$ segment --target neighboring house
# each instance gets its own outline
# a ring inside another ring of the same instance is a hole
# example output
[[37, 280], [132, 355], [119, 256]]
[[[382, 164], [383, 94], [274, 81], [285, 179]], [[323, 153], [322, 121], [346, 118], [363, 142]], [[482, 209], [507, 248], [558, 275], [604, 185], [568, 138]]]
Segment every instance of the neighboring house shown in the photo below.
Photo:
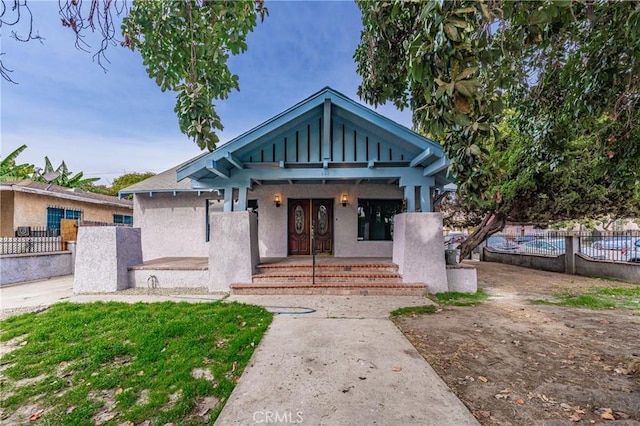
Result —
[[5, 182], [0, 183], [0, 237], [15, 237], [20, 229], [22, 236], [32, 228], [46, 229], [48, 235], [58, 235], [60, 228], [60, 219], [77, 219], [81, 221], [126, 224], [131, 225], [133, 221], [133, 210], [132, 201], [110, 196], [28, 180]]
[[[449, 163], [440, 145], [327, 87], [289, 109], [210, 152], [122, 190], [119, 195], [134, 194], [134, 226], [141, 228], [141, 248], [144, 261], [162, 257], [209, 257], [210, 270], [214, 266], [217, 274], [211, 274], [210, 289], [228, 289], [229, 283], [250, 280], [256, 257], [265, 258], [312, 255], [312, 240], [317, 255], [340, 257], [386, 257], [398, 264], [406, 282], [444, 281], [436, 284], [446, 291], [441, 215], [433, 213], [434, 194], [451, 181], [445, 177]], [[435, 275], [429, 268], [437, 268]]]

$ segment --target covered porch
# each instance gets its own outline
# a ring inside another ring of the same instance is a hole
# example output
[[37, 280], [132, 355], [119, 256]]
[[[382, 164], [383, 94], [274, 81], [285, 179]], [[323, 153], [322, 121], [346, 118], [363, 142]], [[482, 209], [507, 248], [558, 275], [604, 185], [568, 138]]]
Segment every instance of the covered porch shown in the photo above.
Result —
[[[231, 283], [230, 288], [231, 294], [313, 294], [336, 295], [423, 295], [429, 291], [427, 283], [404, 283], [396, 265], [391, 258], [378, 258], [360, 257], [338, 258], [330, 256], [294, 256], [281, 258], [265, 258], [258, 264], [250, 282]], [[209, 271], [209, 260], [204, 257], [169, 257], [149, 260], [128, 268], [129, 278], [129, 287], [160, 288], [186, 287], [188, 288], [207, 287], [207, 282], [203, 280], [203, 271], [215, 274], [214, 270]], [[181, 277], [179, 286], [176, 285], [177, 277]]]

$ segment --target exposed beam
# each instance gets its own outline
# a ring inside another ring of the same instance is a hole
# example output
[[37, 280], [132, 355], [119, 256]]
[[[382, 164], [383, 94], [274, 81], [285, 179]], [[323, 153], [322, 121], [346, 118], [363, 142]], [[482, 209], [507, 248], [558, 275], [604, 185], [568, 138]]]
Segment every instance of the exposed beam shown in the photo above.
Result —
[[218, 165], [216, 161], [213, 161], [211, 167], [207, 167], [207, 171], [208, 170], [218, 176], [227, 179], [230, 177], [229, 172], [228, 170], [223, 170], [218, 168]]
[[423, 152], [419, 154], [411, 161], [410, 166], [411, 167], [416, 167], [432, 156], [436, 155], [431, 148], [426, 148]]
[[239, 169], [243, 169], [244, 168], [243, 164], [238, 158], [234, 156], [231, 152], [227, 151], [225, 158], [234, 166]]
[[260, 180], [256, 179], [252, 179], [253, 182], [259, 185], [262, 185], [262, 182]]
[[423, 176], [431, 176], [436, 174], [439, 172], [444, 170], [449, 167], [449, 161], [444, 157], [442, 157], [437, 160], [424, 168], [423, 172]]

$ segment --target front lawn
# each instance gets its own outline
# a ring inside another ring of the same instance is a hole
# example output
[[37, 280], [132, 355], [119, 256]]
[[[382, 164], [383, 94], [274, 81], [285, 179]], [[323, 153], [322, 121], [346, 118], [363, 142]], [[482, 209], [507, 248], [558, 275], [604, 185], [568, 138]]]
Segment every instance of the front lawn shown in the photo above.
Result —
[[261, 307], [232, 303], [165, 303], [147, 304], [103, 303], [81, 304], [61, 303], [40, 314], [24, 314], [0, 322], [0, 339], [4, 355], [0, 360], [0, 383], [2, 387], [0, 422], [21, 423], [40, 419], [36, 424], [64, 424], [83, 425], [106, 424], [139, 424], [148, 420], [152, 424], [202, 424], [216, 419], [272, 319], [272, 315]]

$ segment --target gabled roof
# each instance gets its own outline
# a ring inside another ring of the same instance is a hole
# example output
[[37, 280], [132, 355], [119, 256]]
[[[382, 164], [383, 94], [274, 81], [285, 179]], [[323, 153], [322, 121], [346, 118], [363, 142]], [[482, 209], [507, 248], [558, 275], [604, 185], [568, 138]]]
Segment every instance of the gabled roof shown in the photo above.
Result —
[[83, 202], [117, 207], [130, 209], [134, 208], [131, 200], [123, 200], [113, 196], [84, 191], [78, 188], [68, 188], [50, 184], [28, 180], [0, 182], [0, 190], [9, 190], [34, 194]]
[[176, 178], [176, 171], [181, 167], [209, 153], [202, 153], [196, 157], [162, 172], [148, 178], [144, 180], [129, 186], [119, 191], [119, 195], [123, 196], [128, 194], [144, 192], [160, 192], [187, 191], [191, 190], [191, 184], [190, 179], [186, 178], [178, 181]]
[[197, 157], [176, 169], [178, 182], [188, 177], [196, 181], [212, 182], [231, 178], [234, 173], [247, 175], [246, 167], [266, 166], [283, 168], [304, 166], [323, 169], [334, 167], [372, 168], [384, 166], [424, 169], [424, 177], [435, 177], [440, 184], [449, 183], [445, 173], [449, 164], [439, 144], [383, 116], [327, 86], [313, 95], [267, 121], [230, 141], [212, 152]]

